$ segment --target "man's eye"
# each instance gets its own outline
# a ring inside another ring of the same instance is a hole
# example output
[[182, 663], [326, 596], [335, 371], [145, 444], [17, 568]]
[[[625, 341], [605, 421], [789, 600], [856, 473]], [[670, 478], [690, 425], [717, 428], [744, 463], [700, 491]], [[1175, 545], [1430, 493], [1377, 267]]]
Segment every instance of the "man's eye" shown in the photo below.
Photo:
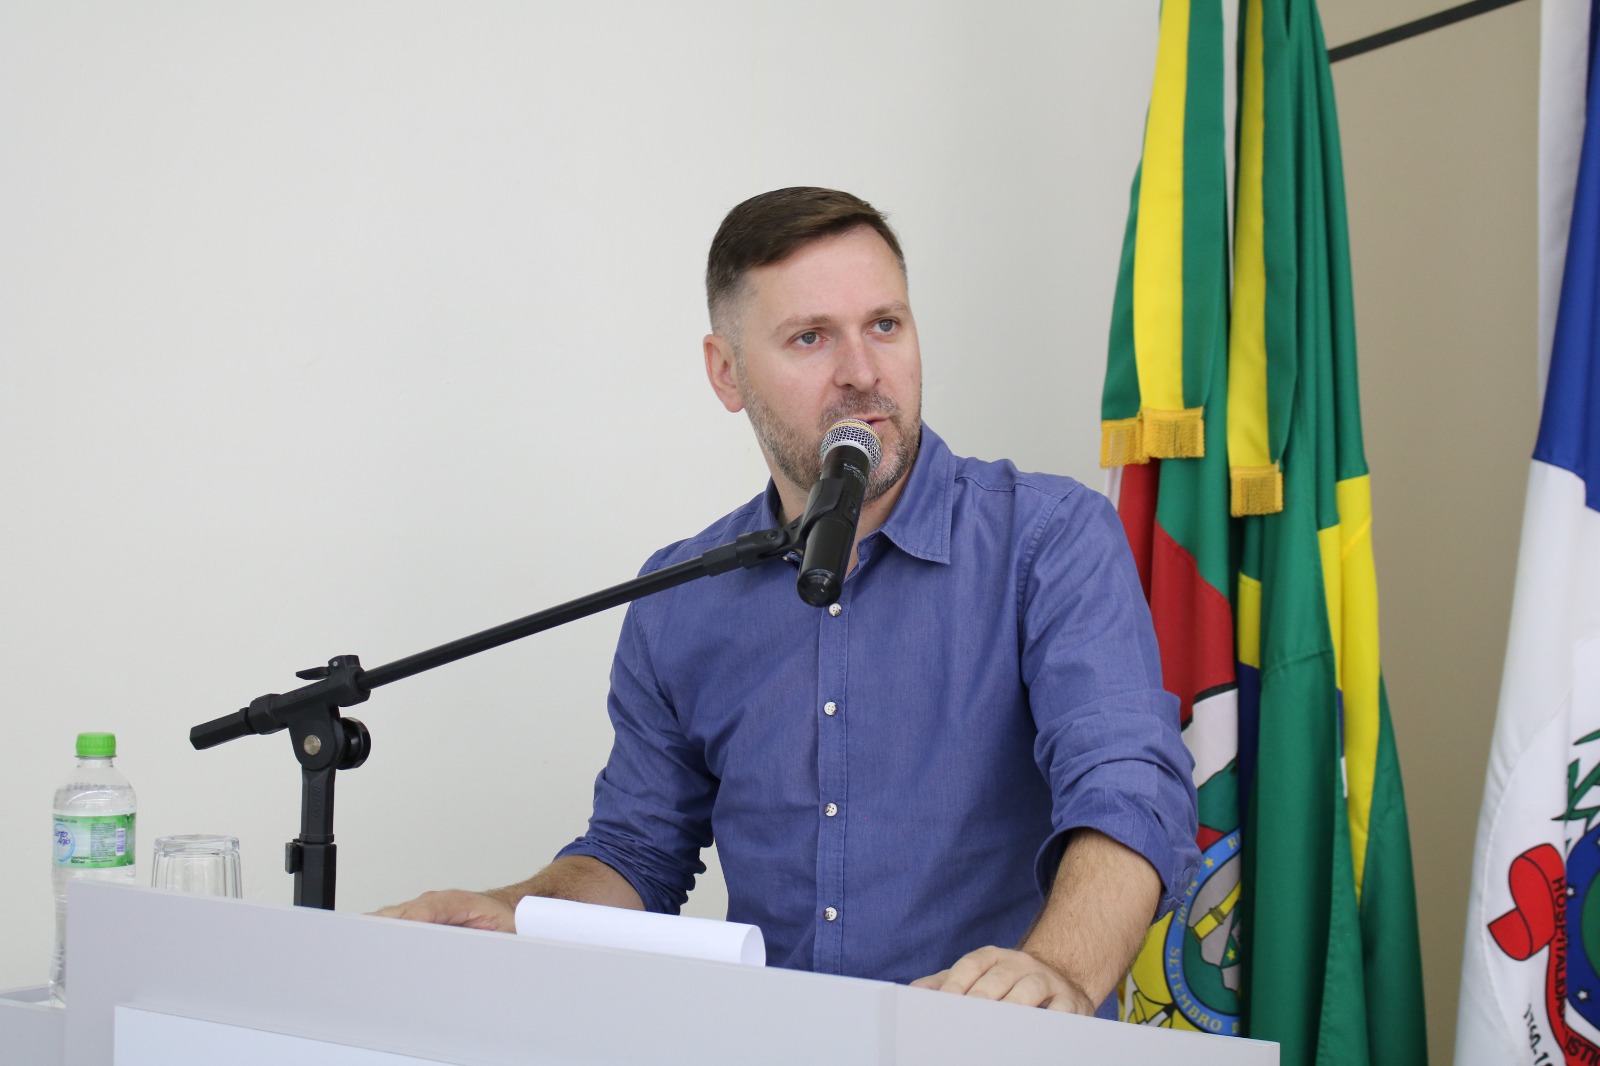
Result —
[[879, 332], [884, 333], [893, 333], [898, 327], [898, 322], [890, 318], [885, 318], [877, 321], [876, 326]]
[[797, 337], [798, 342], [805, 346], [810, 346], [816, 344], [820, 338], [817, 331], [805, 331]]

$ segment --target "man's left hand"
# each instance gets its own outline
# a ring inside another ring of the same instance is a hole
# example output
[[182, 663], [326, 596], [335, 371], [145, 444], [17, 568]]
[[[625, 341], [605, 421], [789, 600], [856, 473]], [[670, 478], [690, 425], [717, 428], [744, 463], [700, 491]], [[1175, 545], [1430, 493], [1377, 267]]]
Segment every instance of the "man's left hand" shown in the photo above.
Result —
[[911, 986], [1092, 1016], [1097, 1007], [1080, 988], [1057, 970], [1024, 951], [988, 946], [966, 954], [948, 969], [913, 982]]

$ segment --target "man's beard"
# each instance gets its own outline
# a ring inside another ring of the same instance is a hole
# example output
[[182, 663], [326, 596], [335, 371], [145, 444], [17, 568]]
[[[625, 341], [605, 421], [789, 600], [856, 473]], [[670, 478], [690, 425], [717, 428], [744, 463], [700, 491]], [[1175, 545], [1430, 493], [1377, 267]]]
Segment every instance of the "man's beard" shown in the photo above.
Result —
[[746, 411], [758, 440], [783, 475], [802, 490], [809, 491], [821, 477], [820, 445], [823, 434], [836, 422], [849, 418], [884, 417], [896, 428], [895, 442], [884, 442], [884, 454], [869, 478], [864, 502], [875, 501], [901, 480], [913, 464], [920, 445], [920, 422], [913, 421], [909, 426], [897, 403], [881, 393], [873, 392], [831, 405], [824, 413], [814, 438], [781, 423], [761, 399], [746, 389], [744, 395]]

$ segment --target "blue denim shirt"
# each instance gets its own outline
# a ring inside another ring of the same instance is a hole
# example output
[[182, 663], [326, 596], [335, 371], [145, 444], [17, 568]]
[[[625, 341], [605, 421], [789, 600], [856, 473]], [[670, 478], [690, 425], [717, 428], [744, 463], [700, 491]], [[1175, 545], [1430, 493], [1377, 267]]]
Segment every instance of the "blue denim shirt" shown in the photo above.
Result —
[[[924, 425], [919, 457], [887, 523], [862, 541], [836, 611], [808, 606], [795, 593], [796, 567], [782, 562], [690, 583], [630, 605], [614, 660], [609, 703], [616, 742], [597, 783], [589, 831], [561, 853], [591, 855], [618, 870], [652, 911], [677, 912], [702, 867], [698, 852], [715, 838], [729, 893], [728, 919], [761, 927], [771, 965], [905, 982], [938, 971], [979, 945], [1017, 946], [1049, 888], [1069, 830], [1091, 826], [1144, 855], [1162, 878], [1164, 911], [1184, 892], [1197, 853], [1192, 763], [1180, 736], [1177, 699], [1163, 691], [1152, 625], [1119, 520], [1106, 498], [1065, 477], [1019, 473], [1012, 464], [958, 458]], [[776, 491], [769, 490], [697, 536], [656, 552], [643, 570], [659, 569], [778, 522]]]

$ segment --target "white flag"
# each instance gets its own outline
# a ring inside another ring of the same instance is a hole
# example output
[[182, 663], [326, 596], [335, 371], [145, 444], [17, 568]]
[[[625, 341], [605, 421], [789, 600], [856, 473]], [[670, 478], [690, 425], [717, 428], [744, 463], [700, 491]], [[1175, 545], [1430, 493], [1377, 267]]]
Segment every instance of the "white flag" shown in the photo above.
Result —
[[[1530, 473], [1506, 661], [1474, 857], [1456, 1035], [1456, 1066], [1600, 1064], [1600, 95], [1590, 91], [1582, 144], [1554, 323], [1539, 436]], [[1577, 41], [1578, 77], [1565, 79], [1580, 99], [1584, 92], [1588, 24], [1594, 4], [1552, 1], [1546, 5], [1546, 44]], [[1546, 77], [1543, 135], [1549, 137], [1562, 104], [1550, 98], [1552, 82]], [[1549, 180], [1548, 163], [1561, 152], [1541, 149]], [[1569, 24], [1552, 36], [1552, 23], [1564, 19]]]

